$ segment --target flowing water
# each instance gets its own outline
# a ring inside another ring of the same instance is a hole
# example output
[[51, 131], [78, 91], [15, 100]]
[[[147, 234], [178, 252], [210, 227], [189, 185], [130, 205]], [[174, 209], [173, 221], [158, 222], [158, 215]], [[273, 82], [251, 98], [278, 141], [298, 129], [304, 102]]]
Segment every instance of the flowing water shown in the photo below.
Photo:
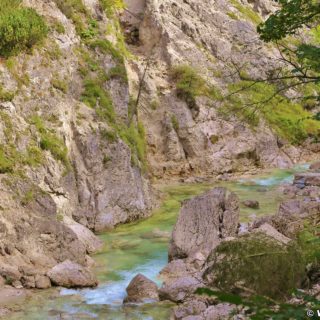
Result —
[[165, 195], [162, 205], [151, 217], [143, 221], [121, 226], [115, 230], [101, 235], [100, 237], [104, 242], [104, 248], [100, 253], [94, 256], [97, 265], [96, 270], [100, 285], [94, 289], [75, 290], [65, 289], [60, 290], [52, 289], [41, 292], [37, 291], [34, 295], [25, 302], [24, 308], [7, 319], [13, 320], [22, 319], [42, 320], [47, 319], [72, 319], [149, 320], [165, 320], [169, 319], [171, 303], [155, 303], [133, 306], [122, 306], [122, 301], [125, 296], [125, 288], [137, 273], [141, 273], [160, 284], [160, 280], [157, 277], [158, 273], [167, 264], [167, 253], [169, 237], [179, 211], [181, 201], [203, 192], [215, 186], [223, 186], [237, 193], [241, 200], [258, 200], [261, 208], [257, 210], [241, 207], [241, 222], [247, 222], [255, 216], [275, 213], [280, 202], [283, 198], [282, 192], [279, 191], [279, 185], [292, 182], [294, 172], [306, 170], [307, 166], [300, 166], [290, 170], [274, 170], [262, 175], [240, 179], [232, 182], [226, 182], [199, 184], [180, 184], [168, 186], [160, 189]]

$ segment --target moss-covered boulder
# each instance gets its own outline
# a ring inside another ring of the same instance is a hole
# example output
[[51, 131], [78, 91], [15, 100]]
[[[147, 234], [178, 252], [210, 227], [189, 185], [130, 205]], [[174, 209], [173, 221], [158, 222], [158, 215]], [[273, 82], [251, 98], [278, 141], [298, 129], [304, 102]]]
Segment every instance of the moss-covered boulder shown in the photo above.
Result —
[[232, 240], [222, 242], [219, 246], [212, 251], [208, 258], [207, 262], [208, 266], [203, 276], [206, 284], [211, 287], [225, 292], [234, 293], [245, 293], [261, 295], [276, 299], [283, 299], [295, 288], [300, 286], [305, 277], [305, 266], [302, 252], [294, 241], [286, 243], [278, 240], [271, 235], [262, 231], [247, 234]]

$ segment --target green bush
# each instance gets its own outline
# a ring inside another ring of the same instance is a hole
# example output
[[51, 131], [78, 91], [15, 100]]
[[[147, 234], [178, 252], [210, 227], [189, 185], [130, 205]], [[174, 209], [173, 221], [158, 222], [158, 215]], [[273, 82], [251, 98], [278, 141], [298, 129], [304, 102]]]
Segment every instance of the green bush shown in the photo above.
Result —
[[82, 15], [87, 15], [87, 11], [85, 6], [82, 1], [83, 0], [54, 0], [57, 6], [64, 15], [69, 19], [71, 19], [75, 26], [77, 34], [82, 35], [82, 33], [86, 31], [86, 27], [82, 17]]
[[14, 92], [8, 91], [5, 90], [2, 86], [1, 84], [0, 86], [0, 102], [9, 101], [11, 101], [14, 97]]
[[86, 14], [86, 8], [83, 3], [82, 0], [54, 0], [56, 4], [60, 10], [67, 18], [72, 19], [73, 19], [74, 15], [78, 13], [81, 13]]
[[9, 6], [5, 0], [4, 8], [0, 14], [0, 56], [6, 57], [13, 55], [24, 49], [29, 49], [44, 38], [47, 34], [48, 30], [43, 18], [37, 14], [35, 10], [30, 8], [24, 8], [19, 6], [20, 1], [14, 1], [14, 5]]
[[45, 128], [43, 121], [39, 116], [35, 116], [31, 118], [31, 122], [37, 129], [40, 135], [40, 149], [49, 151], [56, 160], [60, 160], [65, 166], [68, 169], [70, 169], [70, 163], [68, 157], [68, 150], [62, 139], [57, 136], [51, 131]]
[[259, 125], [260, 118], [264, 118], [279, 136], [287, 140], [292, 143], [298, 144], [302, 142], [308, 137], [317, 137], [320, 133], [320, 122], [312, 118], [312, 114], [304, 109], [300, 104], [294, 103], [285, 97], [277, 94], [275, 86], [267, 83], [255, 83], [248, 81], [242, 81], [229, 87], [230, 92], [235, 92], [239, 91], [239, 94], [234, 94], [229, 96], [228, 101], [220, 111], [227, 115], [236, 115], [246, 121], [253, 126]]
[[137, 128], [133, 123], [128, 127], [124, 127], [119, 129], [119, 135], [124, 142], [128, 145], [131, 151], [131, 159], [133, 164], [139, 167], [140, 163], [142, 169], [145, 170], [147, 165], [146, 158], [146, 145], [145, 130], [142, 123], [138, 123]]
[[230, 0], [231, 4], [239, 11], [246, 20], [248, 20], [257, 25], [262, 22], [262, 20], [260, 16], [251, 8], [247, 5], [247, 6], [242, 4], [237, 0]]
[[53, 78], [51, 81], [52, 86], [56, 89], [62, 91], [63, 93], [67, 93], [68, 89], [68, 85], [66, 81], [58, 78]]
[[117, 10], [124, 9], [125, 7], [123, 0], [100, 0], [101, 7], [104, 9], [108, 17], [112, 17], [116, 11]]
[[113, 108], [113, 104], [110, 96], [108, 92], [104, 89], [103, 89], [102, 85], [98, 79], [89, 78], [84, 81], [84, 90], [81, 96], [81, 100], [89, 106], [96, 109], [96, 113], [101, 119], [106, 120], [110, 122], [115, 122], [115, 113]]
[[101, 50], [101, 52], [109, 54], [117, 61], [123, 63], [123, 57], [119, 50], [115, 48], [115, 47], [109, 40], [105, 39], [97, 39], [88, 43], [91, 48], [93, 49], [97, 48]]
[[171, 122], [173, 127], [176, 132], [179, 130], [179, 123], [176, 116], [174, 115], [172, 115], [171, 118]]
[[205, 96], [213, 100], [221, 100], [222, 97], [218, 89], [213, 86], [209, 86], [206, 82], [198, 73], [195, 69], [188, 65], [181, 65], [179, 66], [175, 66], [171, 71], [171, 77], [176, 84], [177, 93], [178, 97], [186, 101], [190, 108], [195, 107], [195, 98], [198, 96]]
[[113, 131], [109, 130], [103, 129], [100, 133], [102, 137], [103, 138], [109, 142], [111, 143], [116, 142], [118, 137], [117, 138], [117, 133]]
[[5, 146], [1, 145], [0, 146], [0, 174], [9, 173], [13, 172], [14, 166], [14, 162], [11, 156], [6, 153], [6, 149]]

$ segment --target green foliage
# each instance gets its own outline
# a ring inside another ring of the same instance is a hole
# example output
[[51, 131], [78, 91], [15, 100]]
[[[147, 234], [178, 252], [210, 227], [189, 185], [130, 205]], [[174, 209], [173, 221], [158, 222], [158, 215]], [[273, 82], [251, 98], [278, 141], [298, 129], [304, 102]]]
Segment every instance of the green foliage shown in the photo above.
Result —
[[133, 122], [129, 127], [123, 127], [119, 129], [119, 135], [122, 140], [128, 145], [131, 151], [131, 159], [133, 164], [139, 167], [141, 163], [141, 165], [143, 170], [146, 170], [147, 163], [146, 160], [146, 145], [145, 130], [142, 123], [138, 123], [136, 127]]
[[57, 33], [61, 34], [65, 34], [65, 29], [64, 25], [60, 22], [59, 21], [55, 21], [53, 25], [52, 24], [52, 29], [56, 31]]
[[[319, 46], [320, 32], [319, 23], [320, 25], [320, 6], [318, 0], [279, 0], [281, 8], [269, 17], [265, 23], [259, 25], [258, 29], [261, 39], [267, 42], [274, 41], [280, 44], [281, 55], [288, 66], [291, 73], [291, 85], [297, 87], [297, 85], [304, 86], [310, 83], [320, 86], [320, 50]], [[295, 35], [299, 29], [306, 26], [309, 28], [303, 30], [305, 36], [301, 37]], [[317, 104], [320, 101], [319, 94], [313, 98]], [[309, 102], [312, 99], [308, 97]]]
[[117, 133], [115, 131], [103, 129], [100, 133], [102, 137], [106, 140], [111, 143], [116, 142], [118, 137], [117, 138]]
[[300, 286], [305, 278], [305, 266], [300, 248], [294, 241], [286, 245], [281, 244], [272, 238], [262, 233], [244, 235], [234, 240], [222, 242], [209, 256], [208, 261], [212, 266], [207, 269], [204, 276], [209, 279], [210, 285], [224, 292], [231, 293], [235, 290], [241, 291], [243, 286], [247, 292], [253, 292], [258, 295], [266, 296], [275, 299], [284, 299], [296, 288]]
[[171, 118], [171, 122], [173, 127], [175, 131], [178, 131], [179, 129], [179, 123], [175, 115], [172, 115]]
[[14, 97], [15, 93], [10, 91], [6, 91], [2, 86], [1, 84], [0, 86], [0, 102], [8, 101], [12, 101]]
[[96, 39], [88, 43], [88, 44], [92, 49], [98, 48], [104, 53], [109, 54], [118, 62], [119, 62], [123, 63], [123, 57], [119, 51], [114, 46], [109, 40], [105, 39]]
[[15, 135], [15, 129], [11, 120], [10, 116], [4, 112], [0, 112], [0, 118], [3, 126], [3, 130], [6, 139], [6, 143], [0, 145], [0, 173], [13, 173], [24, 165], [28, 165], [34, 167], [39, 165], [43, 162], [42, 151], [32, 143], [28, 146], [26, 152], [18, 151], [16, 146]]
[[259, 15], [248, 6], [246, 6], [242, 4], [237, 0], [230, 0], [231, 4], [242, 14], [243, 18], [252, 22], [255, 24], [258, 24], [262, 22], [262, 20]]
[[219, 112], [231, 115], [236, 115], [254, 126], [258, 126], [261, 116], [265, 118], [278, 135], [286, 139], [292, 143], [301, 143], [308, 137], [314, 137], [320, 134], [320, 122], [312, 118], [311, 113], [303, 109], [302, 105], [292, 102], [286, 98], [277, 94], [275, 86], [262, 82], [255, 83], [248, 81], [242, 81], [229, 87], [231, 93], [239, 91], [239, 94], [229, 96], [228, 101]]
[[92, 19], [90, 19], [87, 25], [87, 27], [82, 27], [82, 30], [80, 30], [80, 35], [82, 39], [86, 40], [95, 38], [98, 34], [98, 24], [96, 20]]
[[85, 14], [87, 13], [86, 8], [83, 3], [82, 0], [54, 0], [54, 1], [60, 10], [67, 18], [72, 19], [74, 18], [76, 14], [80, 13]]
[[[298, 291], [294, 294], [294, 297], [300, 300], [301, 304], [278, 303], [265, 297], [257, 295], [253, 296], [245, 297], [230, 293], [226, 293], [218, 291], [214, 291], [207, 288], [200, 288], [195, 292], [198, 294], [217, 298], [219, 302], [228, 303], [245, 308], [245, 313], [248, 318], [252, 320], [264, 320], [268, 319], [277, 320], [306, 320], [306, 310], [315, 310], [320, 309], [320, 305], [319, 300], [302, 292]], [[316, 319], [317, 316], [315, 311], [315, 316], [307, 319]]]
[[42, 119], [38, 116], [32, 116], [31, 122], [37, 129], [40, 135], [40, 145], [41, 149], [49, 151], [56, 160], [60, 160], [65, 166], [69, 170], [71, 167], [68, 157], [68, 152], [67, 148], [62, 139], [56, 136], [56, 135], [53, 131], [46, 128]]
[[106, 13], [108, 17], [112, 17], [115, 13], [117, 10], [121, 10], [125, 8], [125, 5], [123, 0], [100, 0], [100, 2], [101, 6]]
[[95, 109], [97, 114], [101, 119], [106, 120], [110, 122], [115, 122], [115, 113], [113, 108], [113, 104], [110, 96], [108, 92], [103, 87], [99, 79], [95, 78], [89, 78], [84, 81], [84, 90], [81, 96], [81, 100], [89, 106]]
[[9, 173], [13, 172], [14, 166], [14, 159], [12, 159], [11, 155], [7, 151], [4, 145], [0, 145], [0, 172], [1, 174], [5, 173]]
[[24, 206], [28, 205], [28, 204], [34, 200], [35, 196], [33, 190], [28, 190], [25, 194], [21, 200], [21, 204]]
[[87, 11], [85, 5], [84, 5], [82, 0], [54, 0], [56, 4], [62, 13], [69, 19], [71, 19], [75, 26], [77, 33], [82, 37], [82, 33], [86, 31], [86, 26], [82, 16], [86, 16], [87, 15]]
[[227, 14], [231, 19], [235, 20], [239, 20], [239, 18], [235, 13], [230, 11], [231, 12], [227, 12]]
[[103, 160], [103, 164], [105, 168], [111, 160], [112, 160], [110, 156], [106, 155], [104, 155]]
[[173, 80], [176, 84], [177, 92], [178, 97], [186, 101], [190, 108], [195, 107], [195, 98], [198, 96], [206, 96], [214, 100], [221, 100], [222, 98], [221, 94], [216, 88], [212, 86], [208, 86], [206, 82], [198, 73], [195, 69], [188, 65], [182, 65], [174, 67], [171, 71], [171, 76]]
[[320, 15], [320, 8], [318, 0], [279, 0], [279, 2], [282, 6], [280, 10], [270, 16], [265, 23], [258, 26], [258, 30], [260, 34], [262, 39], [266, 41], [280, 40], [288, 35], [293, 34], [300, 28], [305, 25], [310, 25], [318, 20]]
[[51, 82], [52, 86], [57, 89], [63, 92], [63, 93], [67, 93], [68, 89], [68, 85], [66, 81], [58, 78], [57, 75], [51, 80]]
[[315, 283], [317, 281], [320, 268], [320, 219], [318, 214], [314, 214], [316, 215], [312, 216], [305, 220], [305, 225], [303, 230], [299, 232], [297, 236], [298, 242], [301, 249], [303, 253], [303, 258], [307, 267], [308, 279], [309, 283], [307, 285]]
[[39, 42], [47, 35], [48, 29], [42, 17], [36, 13], [35, 9], [20, 7], [20, 1], [13, 1], [12, 5], [7, 4], [10, 2], [5, 1], [0, 13], [0, 56], [7, 57], [16, 54], [22, 50], [29, 49], [34, 45]]
[[119, 64], [116, 66], [111, 68], [108, 73], [108, 77], [111, 79], [112, 79], [116, 78], [121, 80], [125, 83], [129, 82], [128, 81], [127, 72], [125, 67], [124, 64]]
[[159, 106], [159, 101], [157, 99], [153, 99], [155, 100], [152, 100], [150, 104], [150, 108], [153, 110], [157, 110]]

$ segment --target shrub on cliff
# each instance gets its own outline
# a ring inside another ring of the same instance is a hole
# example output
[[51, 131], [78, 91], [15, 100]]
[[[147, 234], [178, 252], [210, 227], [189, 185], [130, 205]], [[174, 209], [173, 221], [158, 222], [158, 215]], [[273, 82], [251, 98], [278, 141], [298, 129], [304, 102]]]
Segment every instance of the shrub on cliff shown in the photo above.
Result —
[[15, 0], [10, 3], [6, 0], [5, 0], [2, 6], [0, 14], [0, 56], [7, 57], [25, 49], [29, 49], [34, 45], [40, 41], [46, 36], [48, 29], [42, 17], [36, 13], [35, 9], [29, 8], [24, 8], [20, 6], [20, 1]]

